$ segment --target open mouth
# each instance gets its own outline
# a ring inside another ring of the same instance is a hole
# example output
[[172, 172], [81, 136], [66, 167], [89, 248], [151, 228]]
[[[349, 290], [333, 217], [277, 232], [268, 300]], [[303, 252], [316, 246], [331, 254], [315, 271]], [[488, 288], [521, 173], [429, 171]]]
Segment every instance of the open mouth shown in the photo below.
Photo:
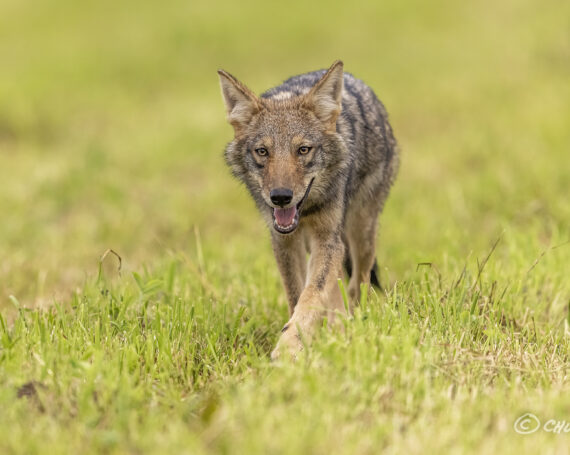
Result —
[[303, 204], [307, 198], [313, 182], [314, 177], [310, 182], [302, 199], [294, 206], [287, 208], [273, 208], [273, 223], [275, 230], [282, 234], [287, 234], [293, 232], [298, 226], [301, 209]]

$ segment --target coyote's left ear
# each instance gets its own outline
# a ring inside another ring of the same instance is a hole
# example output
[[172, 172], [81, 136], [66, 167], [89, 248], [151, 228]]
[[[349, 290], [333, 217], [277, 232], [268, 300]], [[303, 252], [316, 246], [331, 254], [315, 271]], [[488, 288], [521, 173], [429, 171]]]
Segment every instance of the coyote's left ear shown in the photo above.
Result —
[[239, 136], [243, 130], [249, 123], [252, 117], [261, 110], [261, 105], [256, 95], [243, 84], [230, 74], [222, 70], [218, 70], [222, 92], [226, 108], [227, 118], [228, 122], [234, 127], [235, 135]]
[[336, 120], [341, 111], [342, 105], [343, 81], [343, 61], [337, 60], [324, 75], [307, 94], [307, 106], [314, 111], [317, 116], [326, 126], [328, 131], [332, 132], [336, 131]]

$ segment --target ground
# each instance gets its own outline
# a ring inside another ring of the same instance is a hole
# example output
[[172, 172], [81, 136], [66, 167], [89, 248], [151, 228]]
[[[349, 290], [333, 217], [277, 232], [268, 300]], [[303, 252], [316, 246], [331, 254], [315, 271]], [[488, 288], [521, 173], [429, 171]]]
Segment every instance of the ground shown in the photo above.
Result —
[[[466, 2], [303, 2], [295, 0], [274, 6], [259, 2], [94, 2], [4, 0], [0, 5], [0, 252], [0, 453], [373, 453], [568, 453], [570, 434], [545, 431], [547, 420], [570, 422], [569, 367], [570, 329], [570, 170], [568, 156], [570, 141], [570, 9], [565, 2], [521, 0]], [[222, 149], [233, 133], [225, 121], [216, 70], [223, 67], [260, 92], [296, 73], [327, 67], [340, 57], [348, 70], [370, 84], [385, 103], [402, 150], [401, 172], [381, 218], [377, 253], [385, 291], [370, 296], [340, 330], [324, 329], [296, 363], [271, 364], [268, 356], [287, 317], [287, 305], [264, 226], [244, 188], [234, 181], [223, 164]], [[528, 411], [540, 419], [542, 427], [532, 434], [517, 434], [513, 423]]]

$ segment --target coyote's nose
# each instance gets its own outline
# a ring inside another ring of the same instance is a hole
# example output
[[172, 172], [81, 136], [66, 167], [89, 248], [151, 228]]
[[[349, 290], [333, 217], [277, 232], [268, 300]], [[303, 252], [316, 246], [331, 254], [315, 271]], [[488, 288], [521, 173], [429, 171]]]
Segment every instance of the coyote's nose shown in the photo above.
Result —
[[277, 188], [270, 191], [270, 198], [273, 203], [278, 206], [282, 207], [290, 203], [293, 197], [293, 191], [289, 189], [285, 188]]

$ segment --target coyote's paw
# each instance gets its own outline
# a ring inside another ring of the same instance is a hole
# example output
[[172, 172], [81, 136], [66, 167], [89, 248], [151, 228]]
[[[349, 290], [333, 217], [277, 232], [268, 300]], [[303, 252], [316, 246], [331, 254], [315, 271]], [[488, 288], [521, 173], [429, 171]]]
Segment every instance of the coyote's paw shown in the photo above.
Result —
[[297, 356], [303, 349], [303, 343], [297, 326], [293, 323], [289, 321], [282, 330], [282, 334], [274, 350], [272, 351], [271, 356], [272, 361], [276, 361], [287, 356], [288, 359], [296, 360]]

